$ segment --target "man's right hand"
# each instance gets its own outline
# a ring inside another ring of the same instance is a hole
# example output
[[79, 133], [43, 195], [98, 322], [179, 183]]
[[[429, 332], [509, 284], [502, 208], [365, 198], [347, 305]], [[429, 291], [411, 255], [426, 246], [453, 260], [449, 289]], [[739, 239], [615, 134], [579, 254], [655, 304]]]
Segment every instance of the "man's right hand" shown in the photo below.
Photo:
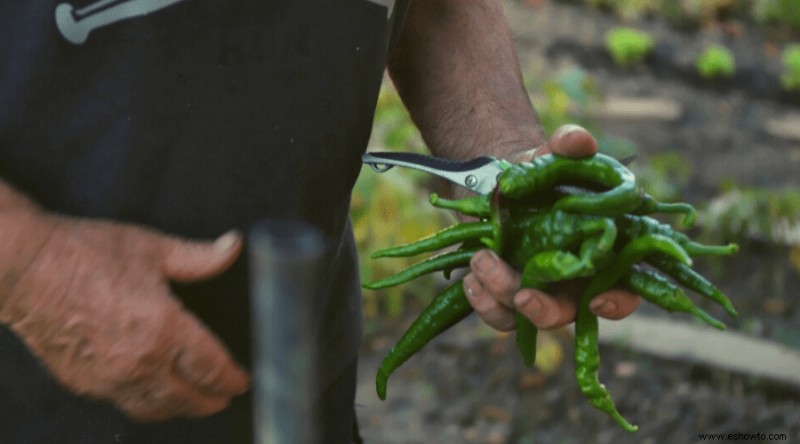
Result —
[[138, 421], [159, 421], [178, 416], [198, 417], [213, 414], [225, 408], [232, 398], [248, 390], [248, 375], [234, 361], [221, 342], [171, 294], [168, 281], [191, 282], [206, 279], [222, 273], [235, 261], [242, 248], [241, 236], [235, 233], [224, 235], [215, 242], [196, 242], [171, 237], [132, 225], [55, 216], [29, 206], [18, 212], [2, 209], [0, 225], [10, 225], [11, 239], [5, 239], [0, 249], [0, 320], [20, 336], [34, 354], [40, 358], [58, 381], [75, 393], [110, 401]]

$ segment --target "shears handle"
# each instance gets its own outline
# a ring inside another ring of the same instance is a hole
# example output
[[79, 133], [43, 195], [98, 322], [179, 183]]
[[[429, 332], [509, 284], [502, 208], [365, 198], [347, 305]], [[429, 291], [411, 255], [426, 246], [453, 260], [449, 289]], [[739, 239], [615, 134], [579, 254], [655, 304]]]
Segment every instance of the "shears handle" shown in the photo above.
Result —
[[423, 171], [446, 179], [461, 186], [481, 194], [489, 194], [497, 184], [497, 176], [510, 166], [507, 162], [488, 156], [483, 156], [466, 161], [457, 161], [414, 153], [390, 152], [370, 152], [362, 155], [362, 162], [369, 165], [377, 172], [384, 172], [396, 166], [405, 167]]

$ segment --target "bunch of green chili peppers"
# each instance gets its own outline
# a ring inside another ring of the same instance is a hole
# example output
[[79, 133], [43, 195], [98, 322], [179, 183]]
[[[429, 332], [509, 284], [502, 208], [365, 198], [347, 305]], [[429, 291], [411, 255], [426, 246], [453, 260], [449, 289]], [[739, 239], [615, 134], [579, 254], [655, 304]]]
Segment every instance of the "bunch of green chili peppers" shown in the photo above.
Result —
[[[450, 201], [433, 194], [429, 202], [436, 207], [456, 211], [478, 221], [459, 223], [413, 243], [377, 251], [372, 258], [412, 256], [447, 249], [445, 253], [424, 260], [391, 277], [363, 285], [368, 289], [380, 289], [399, 285], [428, 273], [442, 271], [448, 279], [452, 270], [469, 267], [471, 256], [481, 248], [490, 248], [521, 272], [521, 287], [547, 289], [552, 283], [579, 278], [591, 278], [579, 302], [575, 325], [575, 374], [580, 389], [594, 407], [610, 415], [627, 431], [636, 431], [638, 427], [629, 423], [617, 410], [609, 392], [599, 380], [598, 321], [587, 305], [593, 297], [615, 286], [628, 288], [646, 300], [666, 310], [689, 313], [715, 328], [724, 329], [724, 324], [695, 305], [680, 287], [687, 288], [719, 304], [732, 316], [738, 315], [728, 298], [710, 282], [691, 268], [693, 257], [707, 255], [730, 255], [739, 249], [735, 244], [720, 246], [704, 245], [646, 215], [654, 213], [682, 213], [684, 226], [691, 226], [695, 219], [694, 207], [684, 203], [660, 203], [643, 191], [631, 171], [614, 159], [602, 154], [576, 159], [549, 154], [524, 163], [511, 166], [500, 176], [494, 193]], [[377, 373], [376, 386], [379, 397], [385, 399], [388, 376], [432, 339], [469, 315], [473, 311], [465, 296], [462, 280], [457, 280], [436, 296], [385, 357]], [[516, 314], [516, 341], [525, 364], [531, 366], [535, 362], [537, 329], [526, 317]]]

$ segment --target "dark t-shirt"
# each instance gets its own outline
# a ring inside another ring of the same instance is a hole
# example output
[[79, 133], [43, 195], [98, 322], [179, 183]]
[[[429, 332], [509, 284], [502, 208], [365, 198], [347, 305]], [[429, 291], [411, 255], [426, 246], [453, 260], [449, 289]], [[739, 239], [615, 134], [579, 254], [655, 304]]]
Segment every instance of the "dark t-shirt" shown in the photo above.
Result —
[[[390, 44], [405, 9], [402, 1], [382, 0], [74, 0], [3, 1], [0, 7], [0, 62], [0, 175], [46, 208], [59, 213], [142, 224], [174, 235], [211, 239], [234, 227], [245, 231], [258, 219], [269, 217], [298, 218], [319, 227], [328, 239], [329, 252], [323, 273], [325, 291], [316, 298], [322, 337], [323, 386], [336, 377], [355, 357], [361, 330], [359, 289], [355, 254], [348, 217], [350, 191], [360, 169], [360, 156], [368, 140], [374, 108]], [[240, 361], [249, 364], [247, 268], [243, 258], [228, 272], [211, 282], [174, 287], [187, 306], [214, 329]], [[18, 389], [8, 368], [0, 374], [0, 390], [8, 395]], [[14, 367], [8, 359], [10, 335], [4, 330], [0, 336], [0, 362]]]

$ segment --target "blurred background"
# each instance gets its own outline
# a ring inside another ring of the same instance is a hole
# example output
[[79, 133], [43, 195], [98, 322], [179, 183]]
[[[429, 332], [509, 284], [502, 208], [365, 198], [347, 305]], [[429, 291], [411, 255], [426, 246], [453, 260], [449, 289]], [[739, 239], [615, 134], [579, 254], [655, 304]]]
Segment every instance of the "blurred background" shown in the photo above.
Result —
[[[764, 433], [765, 439], [751, 442], [800, 442], [800, 106], [800, 0], [506, 0], [506, 11], [513, 30], [527, 89], [548, 134], [563, 123], [578, 122], [593, 131], [603, 151], [616, 157], [639, 155], [631, 167], [648, 192], [661, 201], [688, 201], [700, 211], [699, 223], [688, 234], [706, 243], [736, 242], [743, 248], [734, 256], [717, 260], [698, 260], [698, 269], [730, 297], [741, 315], [732, 319], [720, 308], [695, 298], [698, 305], [729, 325], [724, 334], [698, 326], [689, 316], [671, 315], [643, 304], [634, 316], [620, 322], [601, 324], [601, 380], [609, 387], [621, 413], [641, 429], [630, 435], [588, 404], [575, 384], [571, 328], [539, 334], [537, 366], [528, 370], [520, 360], [511, 335], [494, 332], [472, 316], [428, 345], [390, 378], [388, 397], [383, 403], [375, 395], [374, 378], [379, 361], [446, 281], [437, 274], [385, 291], [364, 291], [366, 335], [361, 357], [357, 411], [362, 432], [368, 443], [452, 442], [456, 443], [699, 442], [701, 433]], [[453, 215], [429, 206], [427, 198], [440, 184], [426, 174], [398, 168], [379, 176], [367, 167], [362, 172], [353, 194], [352, 215], [360, 253], [362, 281], [370, 281], [396, 273], [421, 258], [369, 260], [370, 252], [423, 237], [455, 222]], [[370, 149], [428, 153], [387, 78], [380, 97]]]

